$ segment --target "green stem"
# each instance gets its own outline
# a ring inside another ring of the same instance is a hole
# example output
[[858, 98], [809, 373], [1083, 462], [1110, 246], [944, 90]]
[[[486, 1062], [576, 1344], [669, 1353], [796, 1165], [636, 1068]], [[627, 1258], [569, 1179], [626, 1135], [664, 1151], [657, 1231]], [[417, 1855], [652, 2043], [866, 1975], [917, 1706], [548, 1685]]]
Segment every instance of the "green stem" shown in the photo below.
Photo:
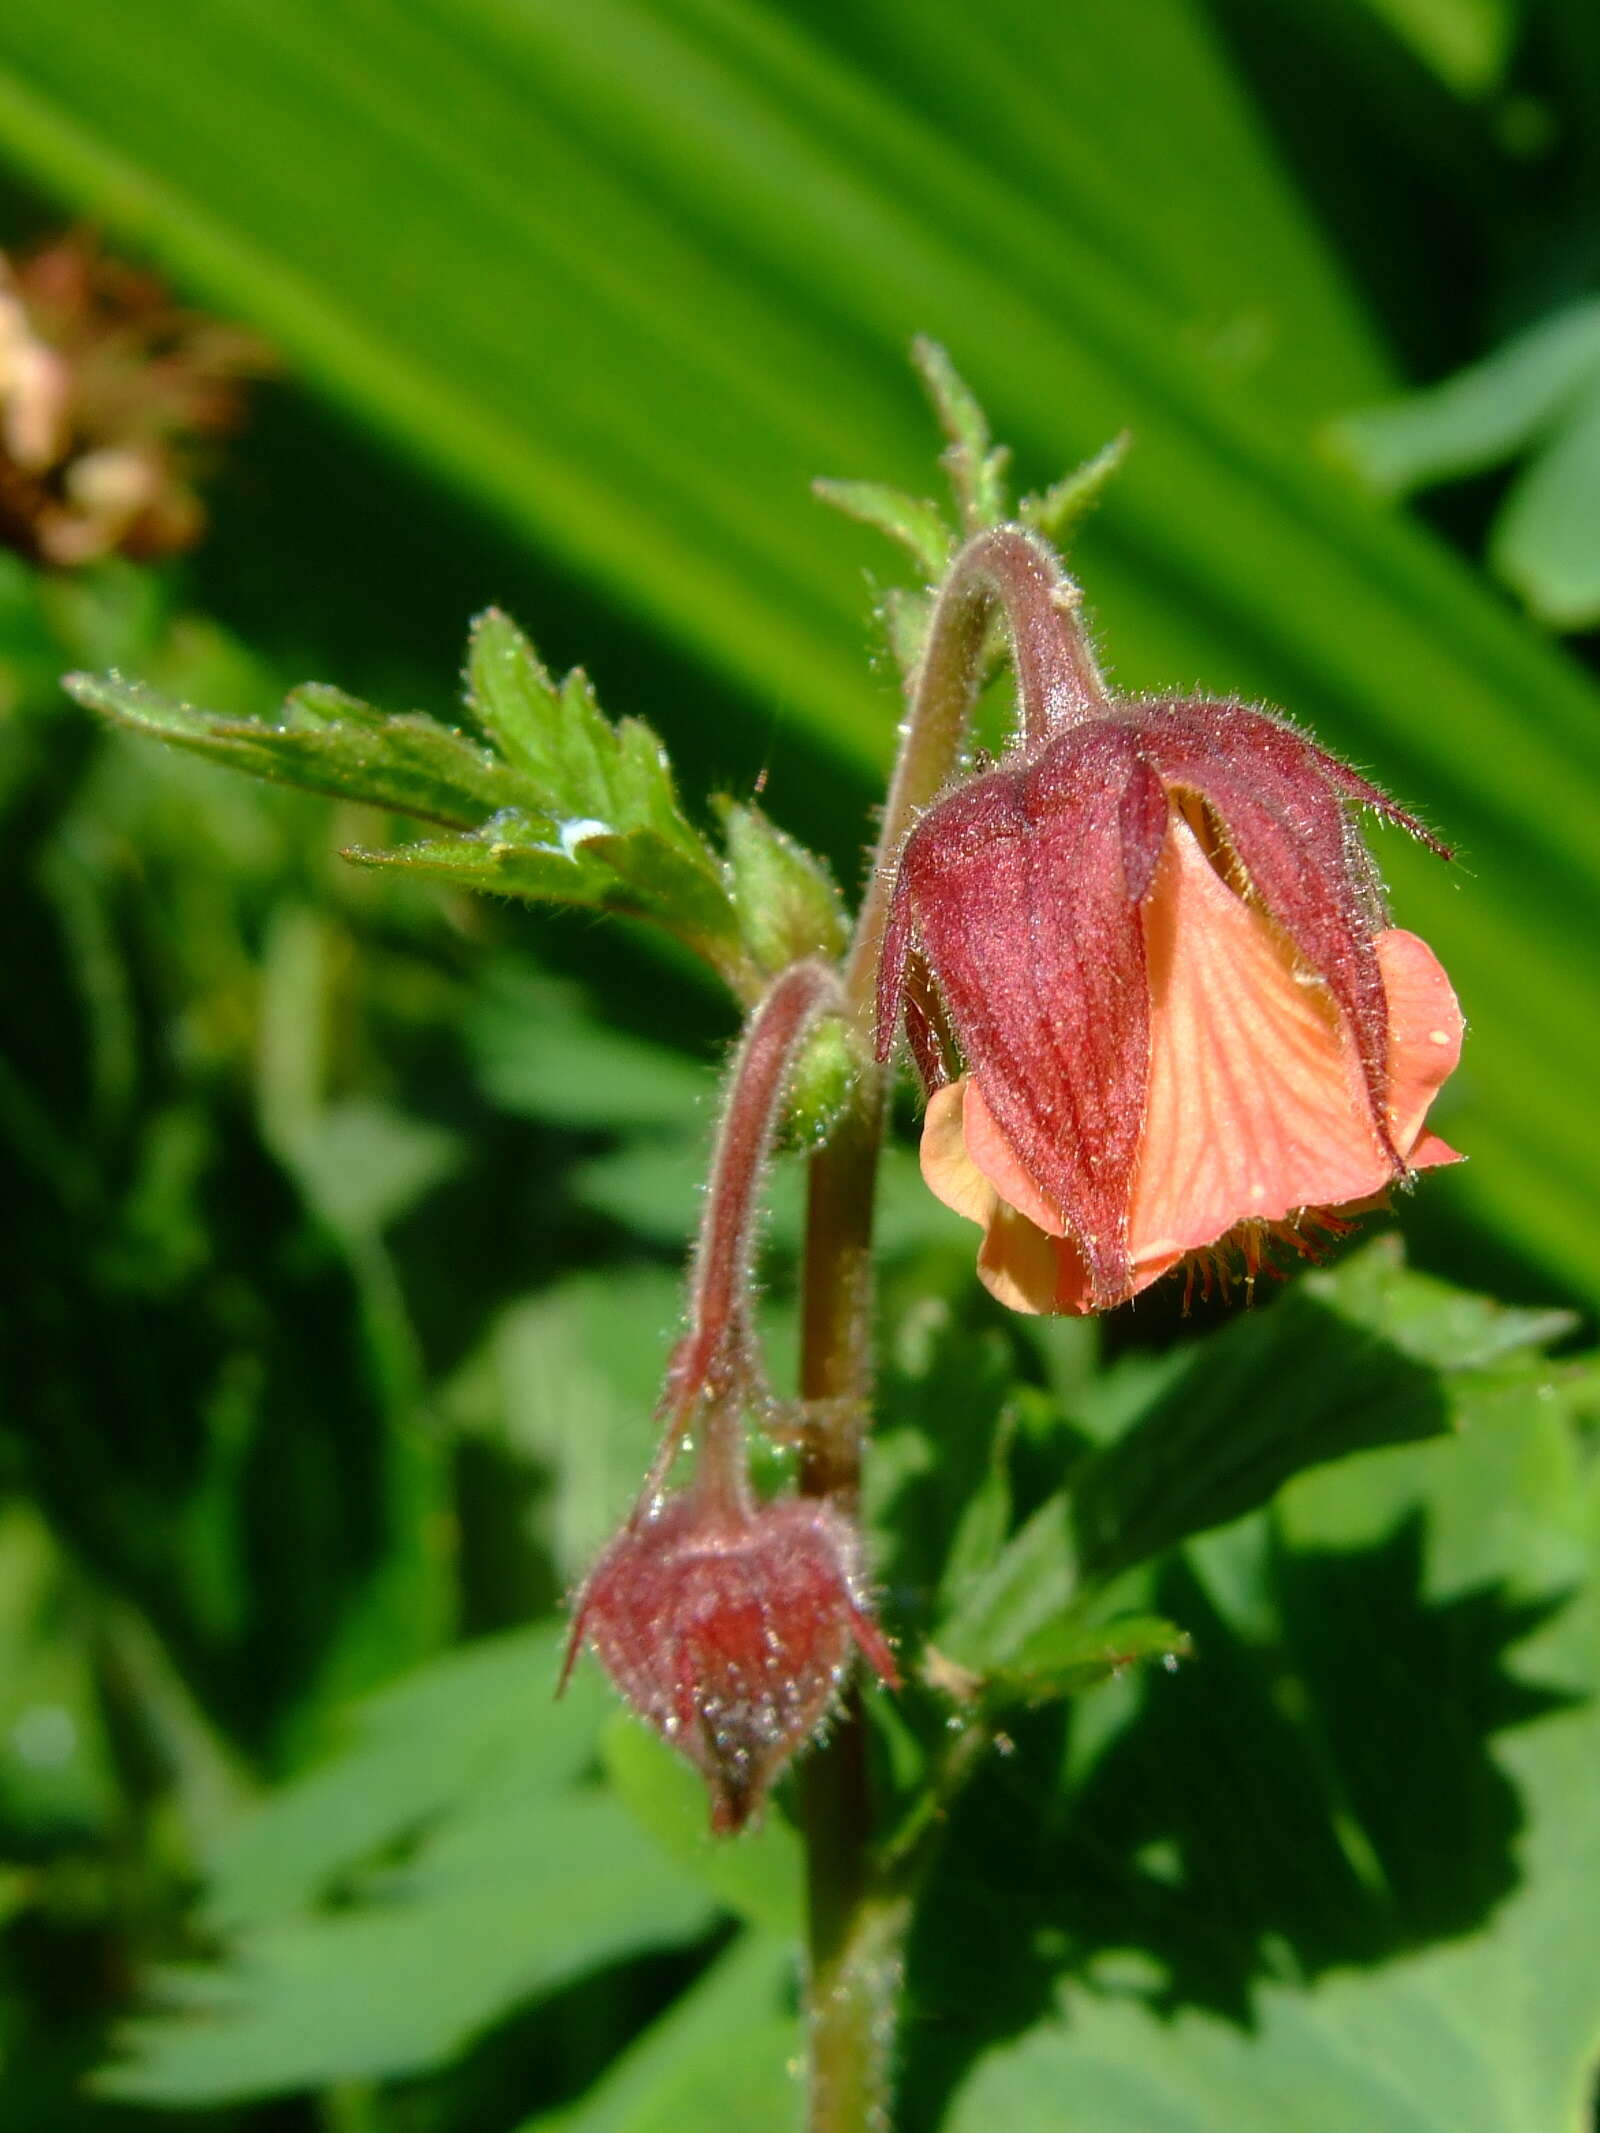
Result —
[[[936, 601], [924, 654], [910, 688], [908, 712], [867, 891], [844, 973], [846, 1007], [869, 1060], [877, 975], [898, 855], [907, 833], [959, 766], [968, 720], [986, 671], [989, 625], [996, 611], [1004, 615], [1017, 676], [1022, 744], [1042, 744], [1055, 729], [1104, 708], [1104, 687], [1076, 617], [1077, 592], [1047, 545], [1018, 525], [1003, 525], [975, 534], [957, 555]], [[903, 1937], [911, 1912], [903, 1874], [887, 1875], [875, 1858], [867, 1733], [859, 1690], [851, 1693], [828, 1740], [801, 1769], [800, 1792], [808, 1862], [810, 2133], [882, 2133], [889, 2123], [889, 2079]], [[874, 1192], [890, 1084], [887, 1070], [864, 1065], [853, 1110], [812, 1160], [803, 1289], [801, 1391], [813, 1420], [802, 1461], [801, 1489], [854, 1517], [859, 1500], [861, 1443], [872, 1392], [872, 1227]]]
[[[810, 2133], [880, 2133], [888, 2124], [889, 2056], [898, 1965], [866, 1926], [873, 1915], [871, 1855], [873, 1828], [865, 1720], [859, 1688], [852, 1688], [830, 1735], [801, 1768], [799, 1779], [808, 1868], [808, 2032]], [[871, 1387], [871, 1225], [885, 1076], [869, 1065], [859, 1103], [812, 1160], [804, 1277], [801, 1391], [819, 1425], [807, 1433], [800, 1480], [803, 1493], [830, 1499], [852, 1516], [859, 1498], [861, 1436]]]

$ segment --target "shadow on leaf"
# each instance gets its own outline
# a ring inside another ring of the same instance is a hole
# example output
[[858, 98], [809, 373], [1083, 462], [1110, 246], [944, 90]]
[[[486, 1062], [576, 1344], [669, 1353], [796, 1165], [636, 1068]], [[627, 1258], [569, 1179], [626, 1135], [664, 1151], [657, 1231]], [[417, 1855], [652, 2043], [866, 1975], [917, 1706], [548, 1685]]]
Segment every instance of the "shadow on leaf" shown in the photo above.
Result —
[[1047, 2016], [1064, 1981], [1135, 1996], [1160, 2015], [1197, 2007], [1249, 2028], [1255, 1987], [1272, 1980], [1306, 1984], [1336, 1966], [1371, 1965], [1480, 1926], [1517, 1885], [1521, 1804], [1494, 1753], [1495, 1737], [1572, 1701], [1509, 1673], [1506, 1655], [1562, 1608], [1565, 1598], [1511, 1599], [1500, 1585], [1482, 1585], [1438, 1603], [1423, 1593], [1426, 1520], [1412, 1512], [1375, 1545], [1347, 1550], [1294, 1549], [1269, 1528], [1261, 1540], [1261, 1576], [1277, 1627], [1269, 1640], [1243, 1634], [1190, 1562], [1174, 1562], [1157, 1583], [1157, 1604], [1192, 1631], [1198, 1658], [1175, 1673], [1150, 1671], [1129, 1682], [1130, 1710], [1105, 1738], [1095, 1703], [1028, 1713], [1012, 1733], [1013, 1754], [994, 1759], [963, 1802], [923, 1905], [911, 1954], [906, 2125], [932, 2127], [974, 2057]]

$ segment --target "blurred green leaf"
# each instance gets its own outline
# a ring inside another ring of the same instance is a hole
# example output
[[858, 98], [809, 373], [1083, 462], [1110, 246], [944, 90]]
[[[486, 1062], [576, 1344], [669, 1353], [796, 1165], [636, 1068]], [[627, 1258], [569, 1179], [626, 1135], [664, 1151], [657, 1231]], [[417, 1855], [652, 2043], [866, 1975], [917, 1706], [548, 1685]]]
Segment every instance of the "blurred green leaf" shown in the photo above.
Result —
[[369, 1098], [352, 1098], [323, 1109], [299, 1141], [295, 1156], [310, 1195], [325, 1219], [357, 1236], [375, 1235], [463, 1164], [465, 1151], [460, 1137]]
[[617, 1797], [675, 1861], [687, 1867], [723, 1907], [755, 1926], [797, 1945], [804, 1917], [804, 1863], [798, 1834], [770, 1804], [761, 1825], [731, 1840], [710, 1834], [705, 1783], [683, 1758], [628, 1713], [617, 1712], [603, 1732], [602, 1755], [607, 1777]]
[[1142, 1661], [1159, 1659], [1169, 1666], [1190, 1655], [1191, 1645], [1187, 1633], [1160, 1617], [1128, 1615], [1090, 1627], [1065, 1620], [1051, 1621], [1026, 1637], [991, 1681], [994, 1701], [1039, 1700], [1082, 1692]]
[[569, 1276], [546, 1293], [514, 1302], [499, 1315], [480, 1354], [471, 1359], [447, 1398], [460, 1423], [482, 1431], [549, 1475], [549, 1494], [536, 1515], [562, 1580], [575, 1584], [628, 1510], [657, 1443], [655, 1412], [664, 1366], [684, 1308], [681, 1276], [663, 1267], [640, 1265]]
[[1332, 433], [1370, 482], [1388, 493], [1402, 494], [1441, 480], [1477, 472], [1498, 465], [1551, 429], [1600, 379], [1600, 302], [1583, 302], [1551, 314], [1478, 363], [1425, 390], [1392, 403], [1341, 418]]
[[706, 1065], [639, 1035], [608, 1028], [596, 1018], [593, 1004], [576, 987], [565, 985], [531, 965], [505, 959], [486, 968], [465, 1022], [466, 1038], [483, 1085], [498, 1106], [512, 1114], [570, 1126], [617, 1132], [647, 1129], [708, 1131], [713, 1079]]
[[337, 1910], [315, 1917], [281, 1920], [250, 1933], [220, 1964], [163, 1971], [154, 1990], [173, 2012], [130, 2024], [120, 2039], [125, 2057], [98, 2076], [98, 2092], [121, 2102], [215, 2103], [350, 2080], [415, 2073], [444, 2063], [514, 2007], [601, 1965], [703, 1935], [715, 1915], [691, 1879], [666, 1865], [658, 1848], [602, 1795], [572, 1795], [445, 1825], [412, 1861]]
[[1373, 16], [1377, 17], [1457, 94], [1467, 97], [1481, 97], [1497, 86], [1512, 50], [1519, 16], [1513, 0], [1360, 0]]
[[1594, 692], [1421, 530], [1375, 510], [1305, 449], [1305, 424], [1377, 398], [1388, 382], [1365, 331], [1204, 14], [1178, 0], [1046, 20], [1016, 0], [998, 15], [888, 1], [802, 22], [760, 0], [605, 0], [577, 32], [561, 7], [424, 6], [367, 18], [288, 0], [266, 27], [246, 4], [148, 10], [136, 51], [112, 0], [83, 0], [59, 23], [13, 9], [0, 32], [0, 140], [38, 178], [272, 333], [322, 388], [539, 545], [800, 725], [855, 766], [884, 762], [896, 707], [859, 660], [859, 556], [800, 502], [819, 470], [921, 490], [928, 445], [902, 366], [913, 332], [944, 339], [1004, 436], [1044, 480], [1125, 428], [1140, 441], [1076, 557], [1121, 681], [1135, 689], [1194, 685], [1282, 702], [1440, 822], [1475, 861], [1467, 891], [1389, 839], [1397, 909], [1438, 948], [1466, 1002], [1474, 1039], [1441, 1127], [1476, 1160], [1434, 1193], [1577, 1282], [1600, 1278], [1593, 1208], [1600, 1175], [1571, 1152], [1587, 1093], [1567, 1032], [1600, 1008], [1581, 915], [1596, 898]]
[[1492, 529], [1489, 552], [1492, 565], [1538, 618], [1557, 630], [1588, 630], [1600, 620], [1600, 385], [1600, 368], [1586, 393], [1520, 472]]
[[160, 1971], [153, 1988], [172, 2012], [139, 2019], [123, 2035], [123, 2058], [98, 2077], [101, 2092], [121, 2100], [199, 2104], [422, 2070], [446, 2061], [507, 2011], [562, 1982], [645, 1949], [698, 1938], [715, 1917], [709, 1898], [612, 1799], [578, 1782], [594, 1755], [597, 1712], [607, 1699], [595, 1680], [576, 1681], [561, 1705], [553, 1702], [562, 1631], [529, 1632], [442, 1658], [365, 1707], [351, 1748], [262, 1805], [218, 1856], [207, 1892], [207, 1920], [224, 1944], [218, 1961]]
[[714, 2127], [717, 2133], [781, 2133], [800, 2122], [802, 2099], [795, 2072], [798, 2041], [796, 2020], [781, 2010], [794, 1963], [787, 1945], [762, 1937], [744, 1936], [632, 2046], [577, 2105], [524, 2122], [521, 2133], [680, 2133], [688, 2126]]
[[578, 1779], [590, 1760], [608, 1697], [597, 1677], [578, 1676], [560, 1701], [554, 1697], [566, 1638], [563, 1627], [549, 1625], [483, 1642], [442, 1656], [355, 1707], [347, 1741], [321, 1764], [278, 1790], [222, 1842], [208, 1862], [203, 1921], [216, 1934], [235, 1935], [304, 1912], [403, 1839], [440, 1822], [476, 1793], [500, 1787], [534, 1802], [552, 1797]]
[[36, 1848], [71, 1834], [106, 1831], [118, 1808], [116, 1771], [86, 1639], [71, 1632], [87, 1626], [88, 1596], [77, 1588], [43, 1517], [26, 1500], [0, 1500], [0, 1846]]
[[1496, 516], [1489, 555], [1496, 570], [1542, 620], [1559, 629], [1585, 629], [1600, 619], [1600, 508], [1595, 502], [1600, 471], [1600, 302], [1585, 301], [1552, 313], [1480, 362], [1405, 400], [1346, 417], [1334, 427], [1333, 438], [1375, 485], [1397, 494], [1490, 467], [1527, 452], [1530, 456]]

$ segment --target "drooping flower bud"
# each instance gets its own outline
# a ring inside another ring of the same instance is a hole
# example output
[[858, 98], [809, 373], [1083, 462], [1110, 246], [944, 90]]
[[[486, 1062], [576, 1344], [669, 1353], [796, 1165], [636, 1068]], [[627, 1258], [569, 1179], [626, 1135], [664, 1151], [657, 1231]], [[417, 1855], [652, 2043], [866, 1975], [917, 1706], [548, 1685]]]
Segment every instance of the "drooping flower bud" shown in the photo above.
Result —
[[[742, 1416], [771, 1409], [749, 1307], [754, 1238], [761, 1186], [786, 1091], [820, 1017], [838, 1008], [839, 982], [827, 965], [807, 959], [781, 972], [751, 1015], [732, 1067], [690, 1279], [689, 1325], [669, 1359], [660, 1410], [664, 1436], [633, 1515], [604, 1551], [576, 1598], [563, 1682], [584, 1642], [590, 1644], [633, 1709], [699, 1768], [709, 1785], [713, 1831], [735, 1832], [757, 1811], [776, 1775], [825, 1727], [858, 1648], [888, 1685], [898, 1686], [892, 1652], [869, 1611], [858, 1530], [837, 1503], [810, 1495], [759, 1503], [750, 1489]], [[668, 1477], [691, 1441], [696, 1471], [679, 1494], [665, 1494]]]
[[[935, 1193], [986, 1229], [979, 1274], [998, 1297], [1019, 1310], [1079, 1312], [1113, 1307], [1186, 1258], [1237, 1239], [1251, 1271], [1274, 1236], [1305, 1250], [1309, 1233], [1420, 1169], [1459, 1159], [1423, 1126], [1430, 1100], [1457, 1063], [1463, 1023], [1445, 975], [1422, 941], [1388, 926], [1375, 871], [1352, 825], [1359, 804], [1427, 834], [1379, 791], [1277, 717], [1231, 701], [1108, 699], [1063, 721], [1035, 720], [1029, 741], [925, 811], [902, 849], [879, 976], [879, 1050], [885, 1058], [904, 1013], [930, 1092], [922, 1166]], [[959, 1050], [965, 1074], [949, 1082], [940, 1023]], [[933, 987], [929, 1002], [907, 987], [919, 965]]]
[[887, 1685], [898, 1686], [892, 1653], [868, 1610], [854, 1532], [825, 1502], [794, 1498], [758, 1505], [743, 1497], [729, 1504], [694, 1486], [624, 1528], [603, 1554], [579, 1597], [571, 1649], [588, 1640], [632, 1709], [701, 1770], [710, 1789], [712, 1829], [723, 1834], [744, 1826], [790, 1759], [825, 1727], [858, 1646]]

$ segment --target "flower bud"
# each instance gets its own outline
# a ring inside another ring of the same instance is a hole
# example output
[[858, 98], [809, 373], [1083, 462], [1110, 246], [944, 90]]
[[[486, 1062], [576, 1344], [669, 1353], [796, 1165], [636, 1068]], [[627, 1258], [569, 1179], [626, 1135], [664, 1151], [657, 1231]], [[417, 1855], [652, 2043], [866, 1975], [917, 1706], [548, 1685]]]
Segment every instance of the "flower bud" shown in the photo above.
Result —
[[710, 1788], [712, 1829], [723, 1834], [743, 1827], [789, 1760], [816, 1737], [835, 1707], [855, 1649], [860, 1648], [886, 1684], [898, 1686], [892, 1653], [867, 1608], [855, 1535], [838, 1513], [824, 1503], [797, 1498], [762, 1504], [722, 1501], [694, 1486], [626, 1526], [602, 1555], [579, 1598], [568, 1665], [580, 1642], [589, 1641], [631, 1708], [700, 1769]]

